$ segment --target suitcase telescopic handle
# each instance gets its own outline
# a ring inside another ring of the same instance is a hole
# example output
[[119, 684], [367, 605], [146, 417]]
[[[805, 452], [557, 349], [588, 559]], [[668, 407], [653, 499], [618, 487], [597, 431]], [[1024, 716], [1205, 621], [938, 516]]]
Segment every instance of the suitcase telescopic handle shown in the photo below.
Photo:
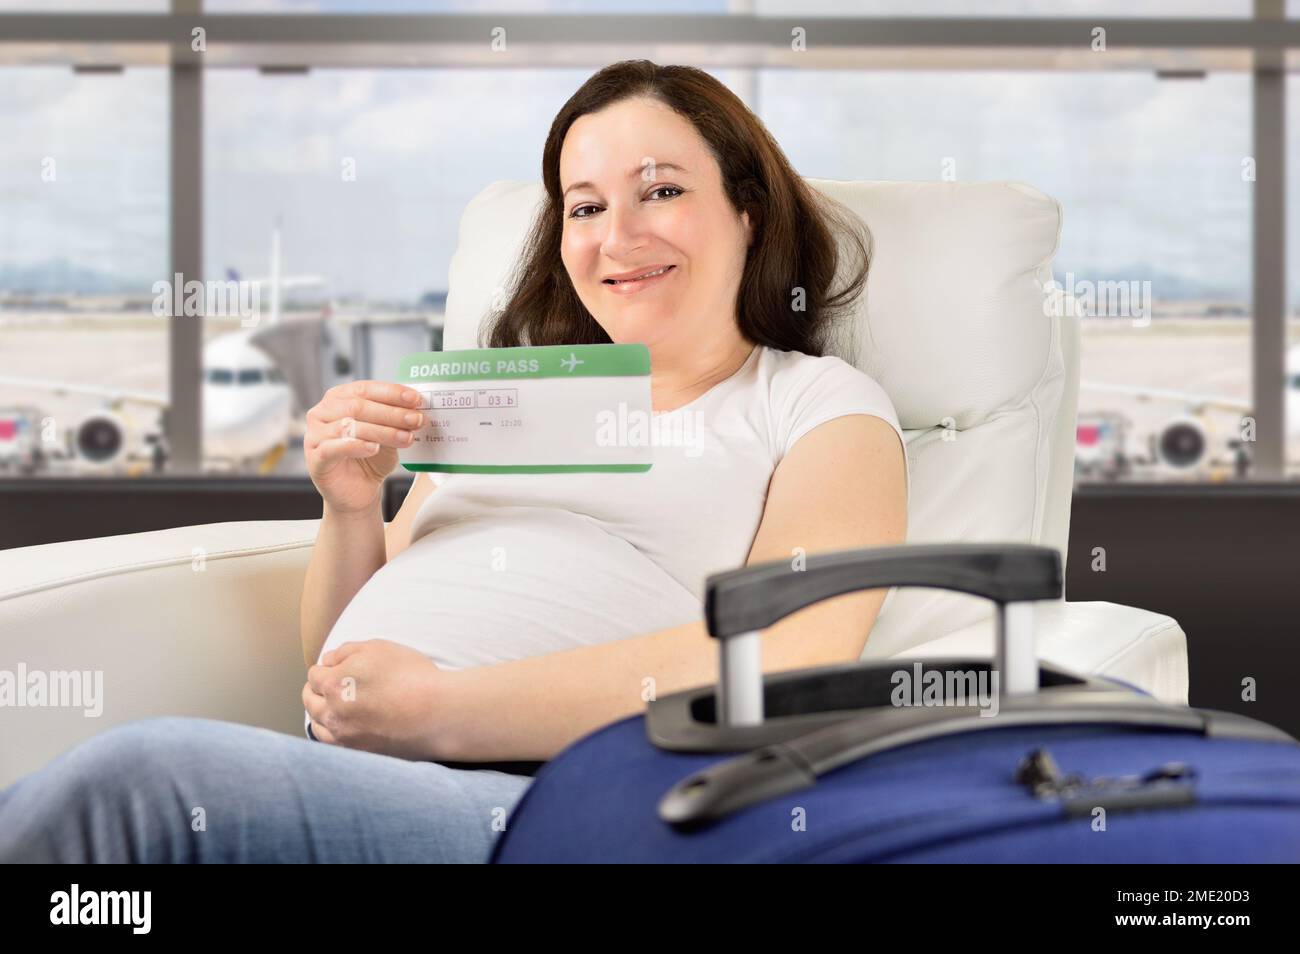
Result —
[[903, 586], [939, 588], [982, 596], [995, 602], [997, 621], [996, 668], [1000, 675], [999, 690], [1004, 695], [1034, 692], [1038, 687], [1038, 669], [1034, 646], [1032, 601], [1060, 598], [1063, 588], [1060, 555], [1054, 548], [1022, 544], [907, 544], [809, 555], [798, 570], [788, 561], [776, 561], [711, 575], [706, 582], [705, 617], [709, 633], [719, 641], [720, 663], [717, 710], [719, 724], [754, 725], [763, 722], [763, 688], [760, 631], [798, 610], [834, 596], [862, 590]]

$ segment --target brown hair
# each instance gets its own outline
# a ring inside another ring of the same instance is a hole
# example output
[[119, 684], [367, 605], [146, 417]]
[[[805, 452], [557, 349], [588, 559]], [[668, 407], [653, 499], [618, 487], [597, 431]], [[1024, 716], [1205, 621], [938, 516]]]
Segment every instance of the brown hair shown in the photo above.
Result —
[[[828, 344], [832, 322], [847, 314], [865, 285], [870, 260], [868, 235], [862, 220], [803, 182], [759, 119], [726, 86], [702, 70], [686, 66], [661, 66], [647, 60], [628, 60], [609, 65], [590, 77], [563, 106], [552, 123], [543, 151], [542, 176], [548, 199], [535, 219], [512, 279], [505, 306], [490, 319], [486, 347], [610, 342], [609, 336], [580, 301], [561, 259], [563, 202], [559, 177], [559, 157], [566, 134], [576, 118], [632, 97], [649, 95], [693, 123], [719, 165], [724, 189], [737, 214], [747, 211], [754, 231], [738, 291], [738, 330], [745, 339], [759, 345], [820, 356]], [[842, 289], [830, 290], [841, 263], [834, 227], [838, 225], [849, 246], [848, 280]], [[803, 289], [802, 310], [795, 310], [794, 288]]]

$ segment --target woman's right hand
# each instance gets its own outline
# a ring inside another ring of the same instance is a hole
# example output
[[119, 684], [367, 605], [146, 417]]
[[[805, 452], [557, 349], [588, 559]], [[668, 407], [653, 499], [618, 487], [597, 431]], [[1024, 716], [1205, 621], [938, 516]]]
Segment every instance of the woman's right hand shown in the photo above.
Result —
[[303, 446], [308, 472], [328, 509], [345, 514], [363, 513], [377, 504], [385, 478], [397, 464], [397, 448], [411, 445], [413, 431], [423, 425], [426, 416], [418, 409], [420, 401], [418, 393], [410, 388], [393, 382], [362, 380], [337, 385], [326, 392], [321, 401], [307, 412]]

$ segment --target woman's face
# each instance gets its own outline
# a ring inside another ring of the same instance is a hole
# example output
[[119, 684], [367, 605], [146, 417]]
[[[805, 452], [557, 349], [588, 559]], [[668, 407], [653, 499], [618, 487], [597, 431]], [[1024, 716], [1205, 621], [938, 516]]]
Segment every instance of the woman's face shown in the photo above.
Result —
[[[736, 213], [724, 193], [720, 168], [690, 122], [656, 100], [637, 97], [579, 117], [570, 127], [561, 150], [559, 169], [563, 216], [562, 259], [579, 298], [615, 343], [641, 342], [651, 346], [713, 338], [736, 328], [736, 301], [750, 236], [748, 215]], [[610, 279], [629, 278], [668, 266], [660, 276], [616, 285]]]

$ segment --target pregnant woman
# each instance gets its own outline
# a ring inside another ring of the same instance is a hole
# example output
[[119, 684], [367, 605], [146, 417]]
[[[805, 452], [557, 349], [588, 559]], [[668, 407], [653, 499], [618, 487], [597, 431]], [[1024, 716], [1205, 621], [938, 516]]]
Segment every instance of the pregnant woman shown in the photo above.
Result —
[[[307, 415], [306, 464], [323, 501], [323, 516], [302, 595], [305, 737], [207, 719], [166, 717], [129, 722], [91, 738], [0, 794], [0, 861], [485, 861], [538, 764], [602, 725], [641, 711], [653, 697], [717, 680], [716, 649], [702, 621], [703, 580], [712, 572], [824, 551], [900, 543], [906, 535], [908, 472], [901, 430], [889, 399], [873, 379], [824, 351], [865, 282], [868, 246], [861, 224], [808, 188], [755, 116], [721, 83], [693, 68], [629, 60], [593, 75], [559, 111], [544, 147], [542, 170], [547, 199], [520, 260], [505, 307], [491, 317], [485, 347], [640, 341], [651, 353], [652, 411], [688, 439], [654, 447], [653, 469], [643, 474], [419, 475], [392, 523], [381, 520], [381, 487], [421, 420], [412, 392], [393, 382], [359, 381], [331, 389]], [[852, 661], [861, 654], [887, 593], [851, 593], [804, 609], [764, 632], [763, 659], [767, 672]]]

